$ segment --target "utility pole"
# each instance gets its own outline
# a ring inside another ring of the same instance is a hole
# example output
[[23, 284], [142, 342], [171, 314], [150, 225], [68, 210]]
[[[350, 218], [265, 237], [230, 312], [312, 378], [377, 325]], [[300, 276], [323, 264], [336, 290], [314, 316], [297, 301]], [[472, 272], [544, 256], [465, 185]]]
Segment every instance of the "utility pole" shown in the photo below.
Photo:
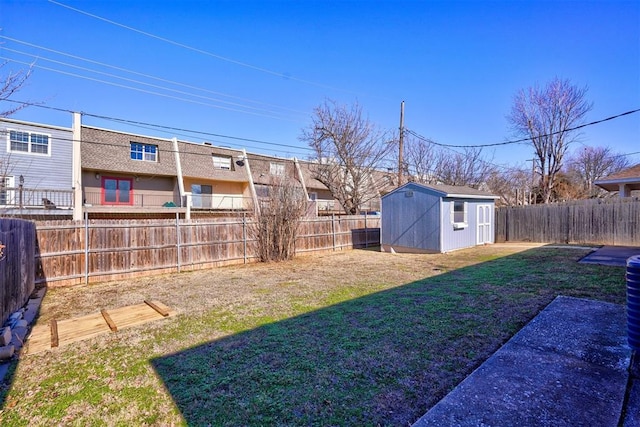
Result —
[[402, 185], [403, 171], [403, 167], [404, 161], [403, 157], [404, 150], [403, 146], [404, 142], [404, 101], [401, 102], [400, 116], [399, 139], [399, 146], [398, 169], [398, 187]]

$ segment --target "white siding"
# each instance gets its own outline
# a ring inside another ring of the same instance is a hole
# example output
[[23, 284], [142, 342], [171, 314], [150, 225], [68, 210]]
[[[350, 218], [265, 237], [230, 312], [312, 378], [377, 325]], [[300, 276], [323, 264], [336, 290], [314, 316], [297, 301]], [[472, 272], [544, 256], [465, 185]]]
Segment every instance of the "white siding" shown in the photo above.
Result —
[[[0, 145], [0, 161], [3, 165], [2, 173], [13, 177], [24, 176], [24, 188], [41, 189], [72, 190], [72, 129], [67, 129], [0, 119], [0, 137], [3, 141]], [[49, 155], [44, 155], [18, 152], [14, 151], [9, 152], [8, 145], [10, 130], [43, 134], [49, 135]]]

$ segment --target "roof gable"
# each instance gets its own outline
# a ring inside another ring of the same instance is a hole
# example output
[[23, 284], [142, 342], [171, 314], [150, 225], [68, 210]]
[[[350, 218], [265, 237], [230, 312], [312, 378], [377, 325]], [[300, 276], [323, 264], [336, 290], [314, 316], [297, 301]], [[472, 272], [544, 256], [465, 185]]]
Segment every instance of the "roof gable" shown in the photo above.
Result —
[[[496, 196], [484, 191], [465, 186], [456, 186], [436, 184], [426, 184], [410, 182], [388, 193], [390, 195], [400, 191], [404, 191], [411, 188], [432, 193], [440, 197], [455, 198], [477, 199], [492, 200], [500, 198]], [[386, 194], [383, 198], [387, 196]]]

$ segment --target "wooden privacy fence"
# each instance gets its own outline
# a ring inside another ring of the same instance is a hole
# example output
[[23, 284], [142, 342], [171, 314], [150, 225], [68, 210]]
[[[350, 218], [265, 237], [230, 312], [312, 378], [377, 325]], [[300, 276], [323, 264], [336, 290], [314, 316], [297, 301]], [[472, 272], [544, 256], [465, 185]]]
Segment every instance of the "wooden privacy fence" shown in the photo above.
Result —
[[544, 243], [568, 243], [634, 246], [640, 246], [640, 200], [633, 198], [617, 198], [576, 201], [568, 203], [544, 205], [535, 205], [515, 207], [501, 207], [496, 209], [495, 227], [496, 233], [496, 242], [515, 241], [528, 241]]
[[33, 222], [15, 219], [0, 218], [0, 326], [15, 311], [24, 305], [35, 288], [34, 273], [36, 269], [35, 263], [36, 243], [36, 228]]
[[[109, 280], [117, 280], [152, 273], [176, 272], [208, 268], [228, 264], [252, 262], [256, 260], [253, 229], [254, 221], [247, 217], [200, 220], [102, 220], [80, 221], [51, 221], [37, 223], [37, 237], [40, 250], [36, 257], [40, 267], [36, 272], [36, 283], [60, 286]], [[296, 241], [296, 253], [306, 253], [378, 246], [380, 241], [379, 216], [357, 216], [327, 217], [305, 219], [301, 220]]]

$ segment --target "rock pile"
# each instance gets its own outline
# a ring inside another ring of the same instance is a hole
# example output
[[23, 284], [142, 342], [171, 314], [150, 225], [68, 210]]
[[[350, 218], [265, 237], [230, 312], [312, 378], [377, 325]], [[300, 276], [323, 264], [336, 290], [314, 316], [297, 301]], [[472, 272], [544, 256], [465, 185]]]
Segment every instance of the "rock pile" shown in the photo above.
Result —
[[0, 330], [0, 363], [8, 361], [13, 357], [18, 354], [24, 343], [29, 329], [29, 325], [33, 323], [38, 312], [40, 304], [45, 292], [44, 288], [35, 291], [25, 306], [10, 315]]

